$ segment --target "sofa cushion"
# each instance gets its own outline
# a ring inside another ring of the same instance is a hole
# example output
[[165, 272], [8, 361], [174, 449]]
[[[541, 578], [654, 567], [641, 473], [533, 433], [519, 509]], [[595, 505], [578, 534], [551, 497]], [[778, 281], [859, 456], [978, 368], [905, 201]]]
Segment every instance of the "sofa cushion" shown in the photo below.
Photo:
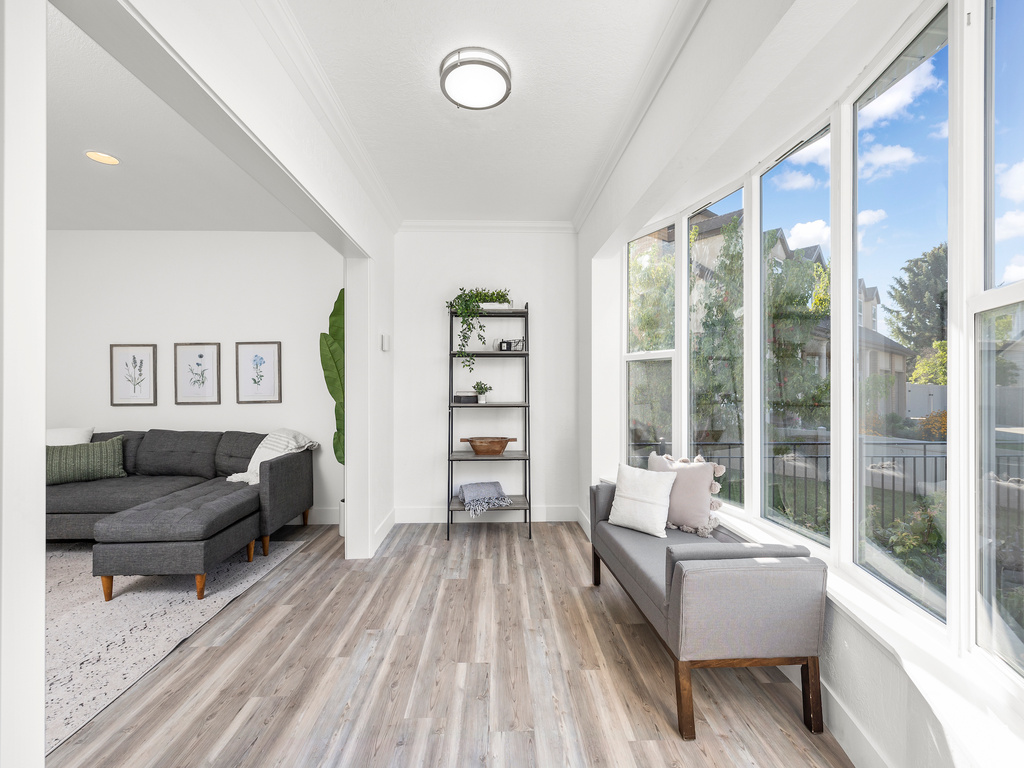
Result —
[[217, 447], [215, 458], [215, 466], [218, 477], [226, 477], [232, 474], [246, 472], [250, 461], [256, 449], [266, 436], [262, 434], [236, 431], [226, 431]]
[[177, 431], [153, 429], [148, 431], [142, 440], [137, 453], [137, 472], [142, 475], [175, 475], [186, 476], [191, 475], [209, 479], [216, 478], [215, 453], [222, 436], [222, 432], [186, 431]]
[[113, 513], [128, 509], [137, 505], [203, 482], [202, 478], [174, 476], [151, 477], [132, 475], [127, 477], [51, 486], [46, 487], [46, 514], [63, 513]]
[[146, 431], [116, 431], [114, 432], [93, 433], [92, 442], [99, 442], [111, 439], [120, 435], [123, 441], [123, 459], [124, 469], [128, 475], [137, 475], [137, 452]]
[[668, 546], [688, 543], [714, 547], [720, 545], [717, 539], [700, 537], [694, 534], [672, 529], [666, 530], [666, 538], [656, 538], [641, 532], [613, 525], [608, 522], [600, 522], [593, 533], [598, 539], [598, 548], [605, 547], [629, 570], [629, 574], [644, 591], [650, 600], [661, 609], [663, 613], [667, 613], [666, 550]]
[[259, 488], [228, 483], [222, 478], [217, 478], [145, 503], [103, 519], [94, 525], [94, 536], [98, 542], [130, 542], [199, 541], [207, 539], [236, 522], [257, 511], [259, 507]]
[[123, 455], [122, 438], [116, 437], [105, 442], [46, 446], [46, 485], [54, 485], [87, 481], [94, 481], [107, 478], [122, 478], [127, 476], [123, 468]]

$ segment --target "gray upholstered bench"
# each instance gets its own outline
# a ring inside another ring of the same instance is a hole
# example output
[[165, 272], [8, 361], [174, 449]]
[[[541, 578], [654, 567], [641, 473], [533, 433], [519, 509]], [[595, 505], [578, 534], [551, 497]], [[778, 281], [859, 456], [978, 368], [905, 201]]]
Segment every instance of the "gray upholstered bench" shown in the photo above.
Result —
[[150, 575], [195, 574], [197, 599], [204, 598], [206, 572], [243, 547], [247, 547], [248, 560], [252, 562], [256, 537], [260, 535], [260, 492], [258, 487], [229, 483], [223, 478], [216, 478], [108, 516], [96, 522], [94, 527], [93, 574], [101, 577], [105, 601], [112, 599], [114, 575]]

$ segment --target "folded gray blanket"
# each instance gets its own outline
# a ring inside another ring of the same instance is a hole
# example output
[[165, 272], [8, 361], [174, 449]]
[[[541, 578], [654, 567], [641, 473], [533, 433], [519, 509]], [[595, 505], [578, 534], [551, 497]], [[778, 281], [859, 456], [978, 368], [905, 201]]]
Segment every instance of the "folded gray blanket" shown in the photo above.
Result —
[[512, 504], [511, 498], [506, 496], [499, 482], [480, 482], [461, 485], [458, 492], [459, 497], [472, 517], [476, 517], [488, 509], [499, 507], [506, 507]]

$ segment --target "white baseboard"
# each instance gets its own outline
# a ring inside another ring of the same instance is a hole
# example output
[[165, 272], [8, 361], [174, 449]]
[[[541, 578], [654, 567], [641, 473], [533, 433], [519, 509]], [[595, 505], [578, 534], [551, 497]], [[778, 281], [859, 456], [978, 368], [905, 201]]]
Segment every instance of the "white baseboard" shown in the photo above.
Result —
[[591, 526], [589, 512], [582, 507], [578, 507], [576, 520], [585, 533], [589, 541], [591, 532]]
[[[444, 507], [404, 507], [394, 509], [394, 523], [445, 523], [447, 518]], [[565, 506], [547, 505], [533, 507], [533, 522], [573, 522], [578, 521], [579, 509], [574, 506]], [[484, 515], [474, 519], [464, 512], [455, 512], [455, 522], [523, 522], [523, 511], [509, 510], [490, 510]]]
[[373, 534], [373, 539], [371, 543], [371, 548], [375, 553], [395, 524], [396, 509], [391, 509], [388, 513], [375, 528]]

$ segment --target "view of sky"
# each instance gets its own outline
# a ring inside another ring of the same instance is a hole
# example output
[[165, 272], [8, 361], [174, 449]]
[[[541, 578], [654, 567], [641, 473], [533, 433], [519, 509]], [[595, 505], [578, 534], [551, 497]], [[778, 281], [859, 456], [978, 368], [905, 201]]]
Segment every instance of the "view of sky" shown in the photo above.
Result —
[[1024, 133], [1020, 130], [1024, 123], [1024, 79], [1020, 76], [1024, 68], [1024, 52], [1018, 32], [1024, 28], [1024, 2], [1000, 2], [996, 9], [993, 74], [995, 126], [993, 139], [994, 187], [995, 241], [993, 279], [996, 285], [1024, 280]]

